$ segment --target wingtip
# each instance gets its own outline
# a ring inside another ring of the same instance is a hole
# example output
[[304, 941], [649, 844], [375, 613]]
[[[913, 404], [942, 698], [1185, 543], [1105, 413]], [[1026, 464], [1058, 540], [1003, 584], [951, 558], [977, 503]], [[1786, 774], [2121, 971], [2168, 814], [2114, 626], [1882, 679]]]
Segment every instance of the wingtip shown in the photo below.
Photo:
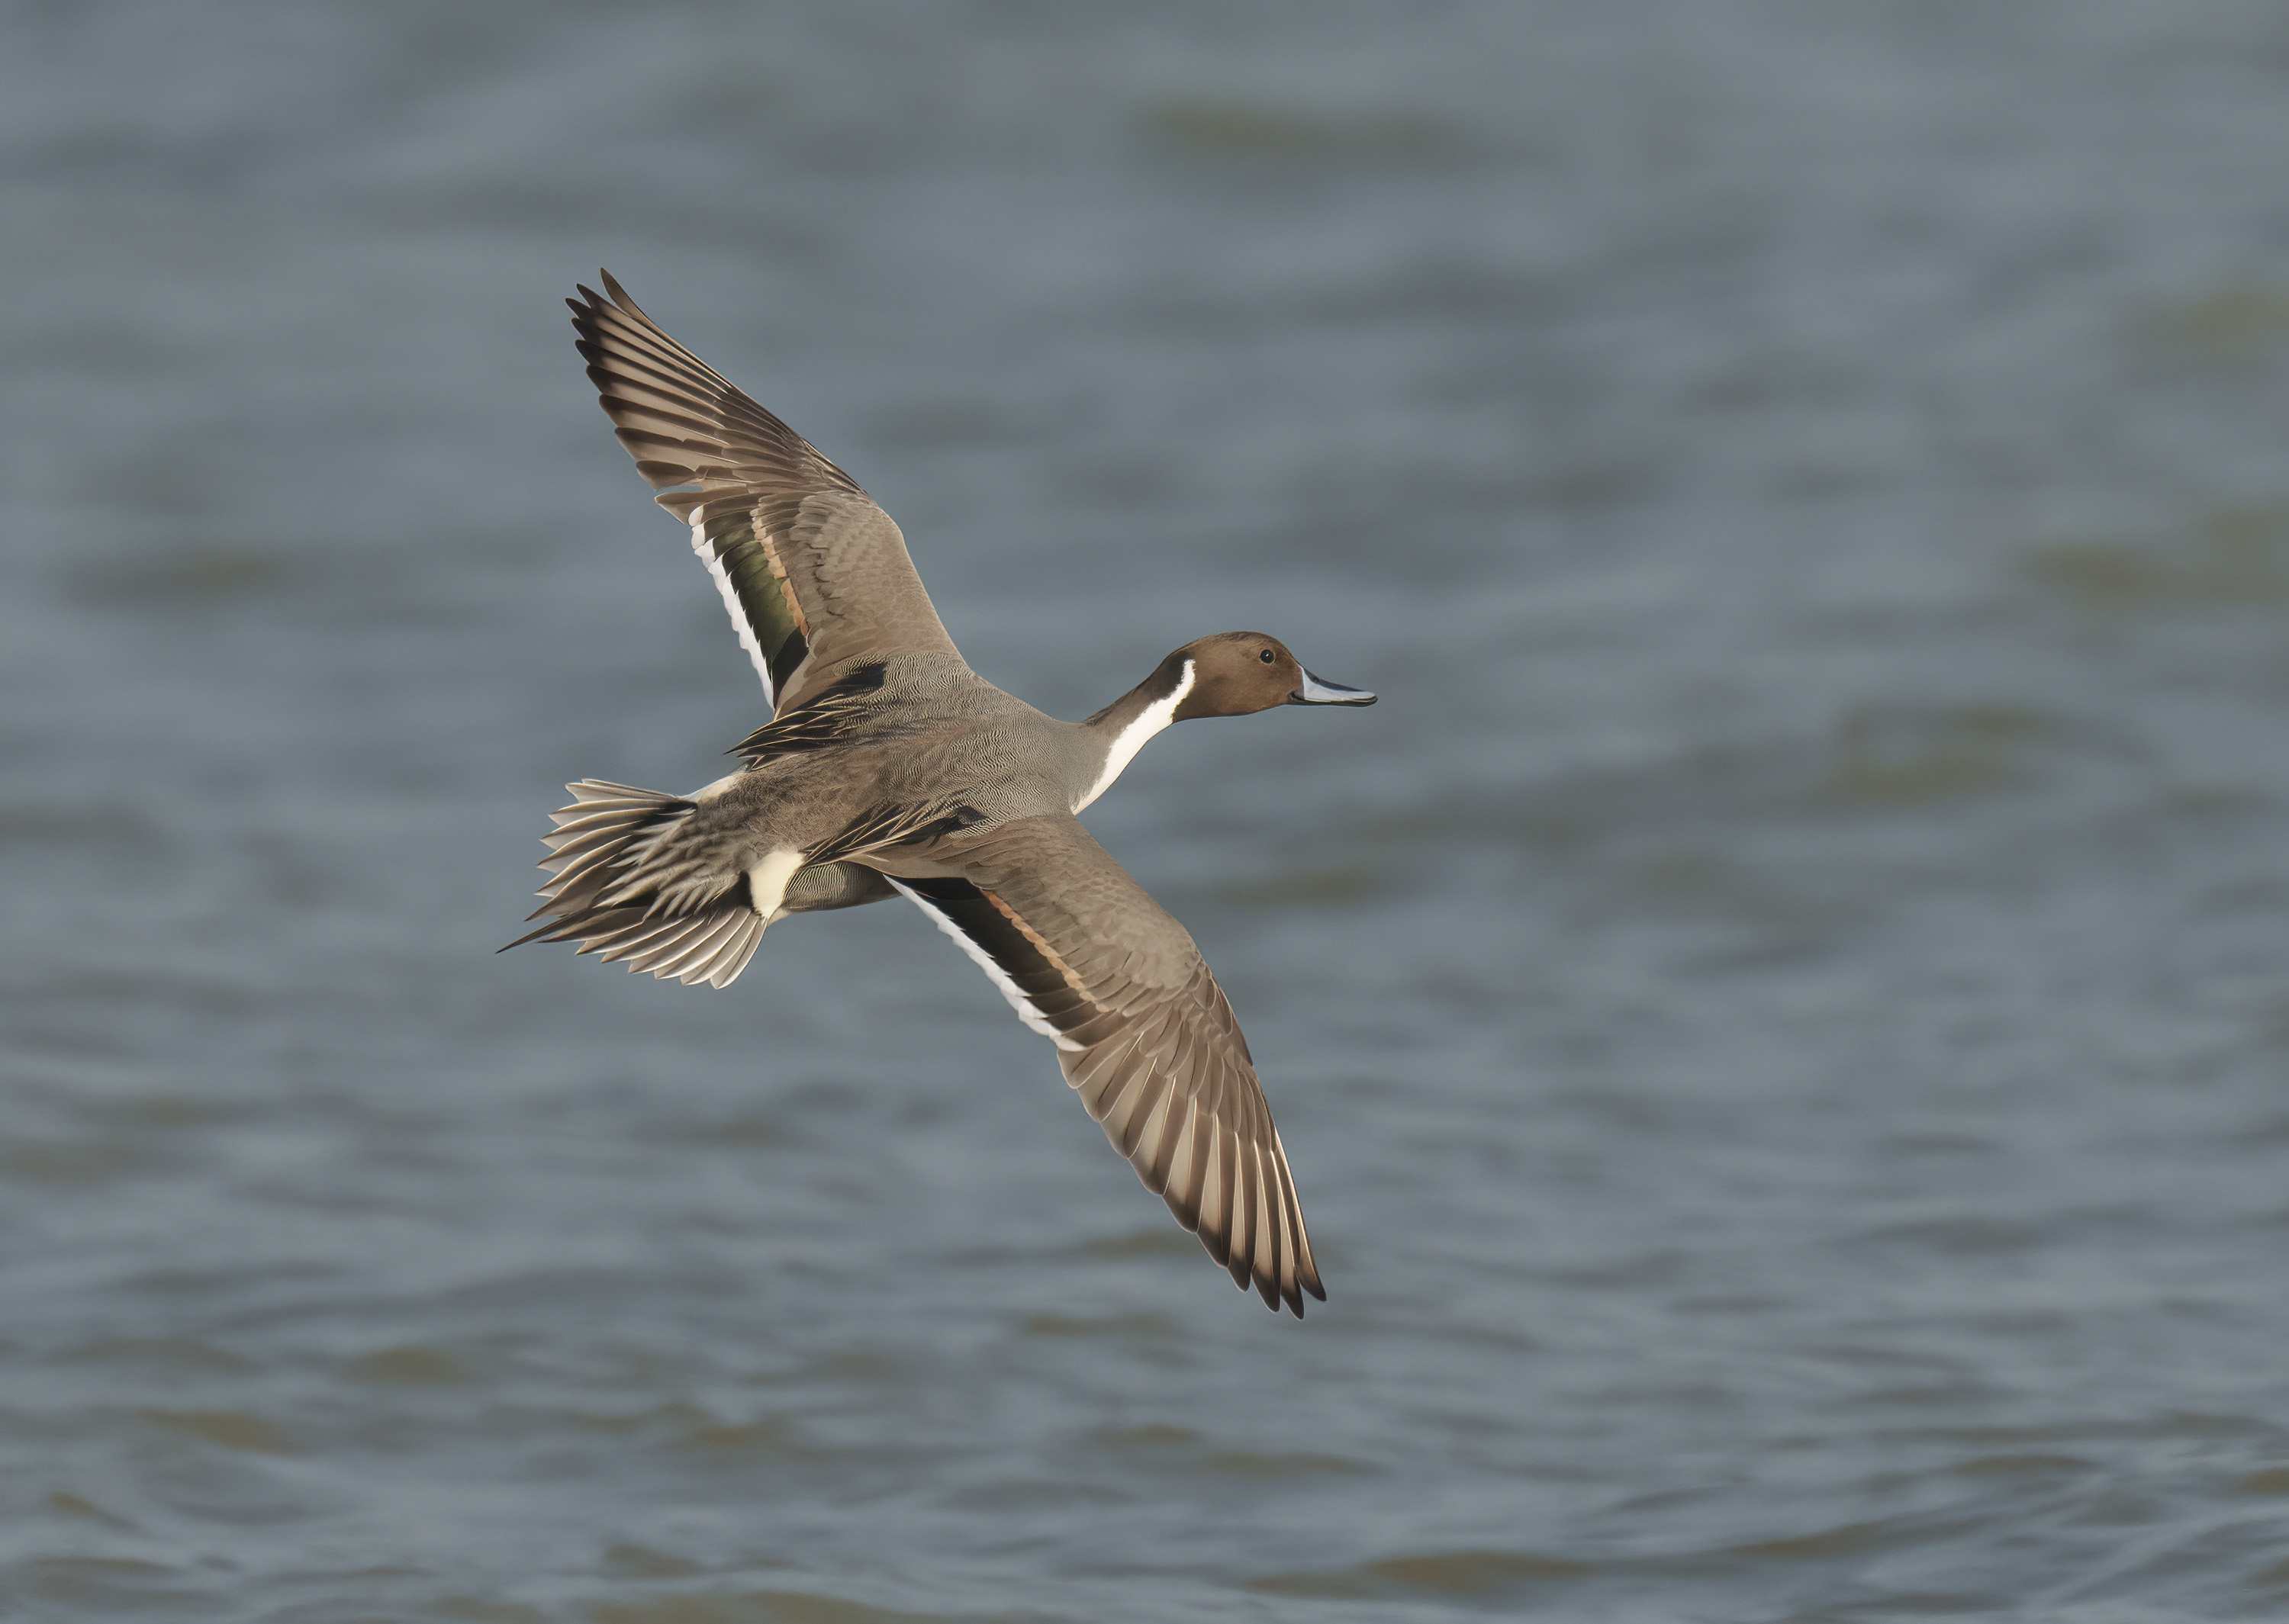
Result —
[[1324, 1288], [1315, 1277], [1295, 1275], [1276, 1284], [1261, 1282], [1258, 1288], [1265, 1294], [1268, 1307], [1276, 1312], [1283, 1306], [1299, 1320], [1305, 1318], [1304, 1299], [1306, 1295], [1321, 1302], [1328, 1301]]
[[598, 273], [607, 294], [612, 302], [629, 314], [647, 322], [650, 320], [610, 271], [600, 267]]
[[608, 269], [600, 267], [598, 273], [603, 290], [602, 295], [584, 283], [575, 283], [578, 299], [568, 299], [566, 302], [577, 322], [593, 322], [599, 313], [613, 307], [650, 325], [655, 325]]

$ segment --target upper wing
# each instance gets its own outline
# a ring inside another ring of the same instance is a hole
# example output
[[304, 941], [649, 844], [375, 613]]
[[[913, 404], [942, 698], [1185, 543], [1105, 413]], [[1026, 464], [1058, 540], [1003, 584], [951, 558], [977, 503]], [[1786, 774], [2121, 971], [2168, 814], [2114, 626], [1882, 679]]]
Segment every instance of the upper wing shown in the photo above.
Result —
[[1283, 1149], [1230, 1006], [1188, 934], [1069, 815], [1057, 814], [1006, 823], [976, 838], [938, 841], [913, 876], [891, 880], [985, 969], [1028, 1025], [1056, 1040], [1064, 1073], [1107, 1136], [1243, 1289], [1252, 1281], [1267, 1303], [1303, 1314], [1302, 1294], [1325, 1300]]
[[693, 548], [713, 576], [777, 711], [801, 702], [817, 673], [856, 655], [933, 651], [959, 657], [912, 564], [898, 528], [843, 471], [654, 324], [607, 273], [603, 298], [582, 285], [580, 300], [567, 300], [602, 404], [663, 506], [691, 527]]

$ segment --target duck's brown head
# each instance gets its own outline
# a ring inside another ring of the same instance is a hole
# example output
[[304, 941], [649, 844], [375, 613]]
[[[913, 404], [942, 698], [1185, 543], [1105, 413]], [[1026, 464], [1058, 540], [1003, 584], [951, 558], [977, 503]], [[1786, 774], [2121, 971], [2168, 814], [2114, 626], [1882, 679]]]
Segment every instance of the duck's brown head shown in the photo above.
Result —
[[1248, 714], [1286, 704], [1363, 706], [1376, 703], [1375, 693], [1325, 681], [1310, 673], [1280, 641], [1258, 633], [1235, 632], [1203, 637], [1170, 654], [1160, 671], [1169, 678], [1171, 691], [1184, 684], [1188, 665], [1190, 676], [1170, 720]]

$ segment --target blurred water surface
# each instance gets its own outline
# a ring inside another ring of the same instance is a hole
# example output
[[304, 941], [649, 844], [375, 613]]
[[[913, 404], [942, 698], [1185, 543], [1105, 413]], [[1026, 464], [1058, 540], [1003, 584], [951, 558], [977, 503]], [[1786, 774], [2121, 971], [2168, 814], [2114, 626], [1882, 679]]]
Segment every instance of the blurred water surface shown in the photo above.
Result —
[[[2288, 12], [2267, 4], [1224, 6], [25, 4], [0, 50], [0, 1610], [20, 1616], [311, 1620], [1448, 1620], [2249, 1619], [2289, 1609], [2289, 915]], [[900, 521], [951, 630], [982, 673], [1060, 715], [1094, 710], [1192, 635], [1253, 626], [1383, 705], [1180, 728], [1148, 751], [1089, 824], [1199, 937], [1248, 1028], [1312, 1216], [1333, 1300], [1300, 1326], [1239, 1299], [1120, 1164], [984, 979], [903, 905], [786, 923], [729, 994], [653, 984], [542, 948], [506, 956], [559, 784], [587, 773], [677, 790], [711, 779], [761, 702], [712, 590], [608, 434], [555, 300], [603, 262], [673, 330], [848, 466]]]

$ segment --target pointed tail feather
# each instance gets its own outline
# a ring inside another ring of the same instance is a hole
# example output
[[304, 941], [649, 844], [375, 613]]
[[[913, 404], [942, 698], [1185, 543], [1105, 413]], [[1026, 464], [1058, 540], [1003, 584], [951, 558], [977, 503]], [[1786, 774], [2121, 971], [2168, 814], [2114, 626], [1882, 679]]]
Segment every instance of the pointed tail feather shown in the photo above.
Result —
[[664, 895], [647, 880], [644, 865], [696, 808], [692, 800], [621, 784], [585, 780], [566, 786], [575, 802], [552, 814], [555, 832], [543, 838], [552, 855], [539, 865], [553, 877], [539, 893], [545, 901], [530, 917], [549, 921], [498, 951], [536, 941], [578, 941], [579, 953], [596, 953], [606, 962], [626, 960], [630, 970], [723, 988], [734, 982], [754, 953], [767, 923], [752, 904], [744, 875], [719, 895], [695, 904], [687, 893]]

